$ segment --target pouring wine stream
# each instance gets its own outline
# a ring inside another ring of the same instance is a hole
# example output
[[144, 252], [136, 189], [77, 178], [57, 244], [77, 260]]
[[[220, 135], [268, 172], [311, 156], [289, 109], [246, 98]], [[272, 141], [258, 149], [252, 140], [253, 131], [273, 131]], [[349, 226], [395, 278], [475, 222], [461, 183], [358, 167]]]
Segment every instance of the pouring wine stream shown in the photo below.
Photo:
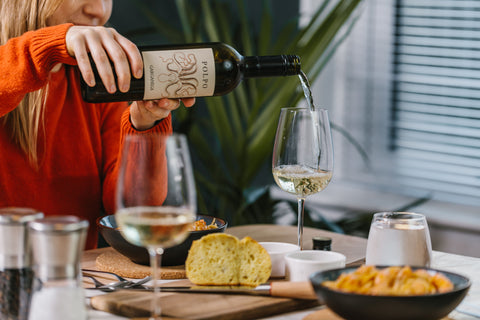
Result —
[[313, 97], [310, 84], [306, 75], [303, 71], [300, 71], [299, 76], [298, 74], [302, 87], [307, 103], [311, 111], [313, 112], [315, 111], [315, 107], [313, 101]]
[[[317, 132], [315, 143], [316, 144], [314, 149], [312, 150], [320, 150], [321, 153], [321, 148], [319, 148], [320, 136], [319, 137], [320, 133], [314, 128], [318, 128], [317, 115], [317, 114], [313, 100], [313, 95], [311, 90], [311, 86], [308, 79], [307, 75], [301, 70], [298, 76], [300, 80], [301, 84], [307, 103], [309, 109], [310, 109], [312, 116], [314, 132]], [[319, 166], [320, 164], [320, 154], [317, 155], [318, 161], [317, 165]]]

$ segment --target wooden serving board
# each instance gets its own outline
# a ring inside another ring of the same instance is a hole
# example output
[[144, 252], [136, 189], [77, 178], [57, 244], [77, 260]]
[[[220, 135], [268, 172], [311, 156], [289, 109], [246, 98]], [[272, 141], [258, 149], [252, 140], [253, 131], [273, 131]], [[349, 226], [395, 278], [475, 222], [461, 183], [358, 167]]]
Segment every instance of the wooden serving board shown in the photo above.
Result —
[[[296, 310], [301, 310], [319, 305], [316, 300], [300, 300], [259, 296], [239, 295], [204, 294], [182, 293], [162, 293], [160, 300], [163, 316], [175, 319], [214, 320], [221, 320], [225, 319], [240, 320], [256, 319]], [[119, 291], [103, 295], [97, 296], [91, 298], [91, 306], [95, 309], [104, 311], [130, 318], [148, 317], [150, 314], [152, 293], [145, 292]]]

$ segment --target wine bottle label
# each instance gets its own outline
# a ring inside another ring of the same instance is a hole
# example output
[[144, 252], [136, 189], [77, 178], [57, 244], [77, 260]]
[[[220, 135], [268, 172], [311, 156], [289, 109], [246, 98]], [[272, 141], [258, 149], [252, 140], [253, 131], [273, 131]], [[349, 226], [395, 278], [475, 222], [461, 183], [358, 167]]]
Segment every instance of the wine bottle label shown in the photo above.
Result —
[[147, 51], [143, 51], [145, 88], [144, 99], [148, 100], [164, 98], [197, 97], [204, 96], [212, 96], [215, 88], [215, 62], [212, 48], [200, 48], [202, 49]]

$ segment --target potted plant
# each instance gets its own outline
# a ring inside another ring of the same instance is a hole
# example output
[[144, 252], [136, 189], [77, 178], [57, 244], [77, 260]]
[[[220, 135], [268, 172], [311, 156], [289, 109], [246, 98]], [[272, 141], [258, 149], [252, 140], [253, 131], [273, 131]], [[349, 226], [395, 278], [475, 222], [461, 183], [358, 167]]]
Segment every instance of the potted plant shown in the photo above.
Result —
[[[277, 202], [270, 197], [269, 188], [273, 183], [270, 166], [273, 143], [280, 107], [295, 106], [304, 97], [298, 77], [283, 77], [276, 79], [249, 79], [226, 96], [197, 99], [197, 106], [191, 109], [179, 109], [174, 113], [175, 130], [185, 133], [188, 137], [193, 160], [198, 191], [198, 204], [199, 212], [224, 218], [232, 225], [251, 223], [272, 223], [274, 206]], [[295, 14], [295, 18], [285, 22], [280, 32], [275, 35], [272, 31], [273, 16], [271, 6], [279, 4], [274, 1], [263, 0], [257, 31], [252, 29], [245, 1], [202, 0], [195, 2], [180, 0], [175, 1], [182, 32], [177, 31], [160, 18], [141, 0], [134, 0], [137, 5], [151, 21], [155, 29], [151, 31], [163, 36], [171, 43], [210, 42], [224, 42], [232, 45], [244, 55], [296, 54], [301, 57], [302, 68], [311, 82], [315, 80], [330, 57], [349, 32], [356, 20], [360, 0], [325, 0], [314, 14], [310, 22], [302, 27], [298, 27], [299, 13]], [[323, 220], [323, 228], [336, 229], [335, 225]], [[355, 143], [348, 133], [332, 124], [337, 130]], [[306, 225], [312, 225], [313, 221], [306, 216]]]

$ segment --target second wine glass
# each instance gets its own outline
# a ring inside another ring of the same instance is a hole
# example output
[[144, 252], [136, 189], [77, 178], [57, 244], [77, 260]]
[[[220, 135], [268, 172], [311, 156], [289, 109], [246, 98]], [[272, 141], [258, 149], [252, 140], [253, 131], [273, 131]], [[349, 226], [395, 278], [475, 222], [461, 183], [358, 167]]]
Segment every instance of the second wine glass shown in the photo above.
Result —
[[178, 244], [185, 240], [196, 215], [196, 193], [190, 157], [186, 137], [178, 134], [170, 135], [147, 134], [126, 136], [121, 159], [121, 163], [117, 185], [117, 210], [115, 215], [118, 226], [125, 239], [133, 244], [147, 248], [150, 256], [154, 286], [154, 294], [152, 300], [152, 319], [160, 319], [161, 312], [159, 299], [160, 293], [158, 283], [160, 276], [161, 257], [164, 248], [170, 247]]
[[272, 172], [277, 185], [283, 190], [292, 194], [296, 195], [298, 203], [298, 246], [303, 249], [304, 206], [306, 197], [319, 192], [326, 188], [332, 178], [333, 170], [333, 146], [328, 115], [328, 111], [324, 109], [311, 110], [306, 108], [282, 108], [280, 114], [274, 145], [272, 165]]

